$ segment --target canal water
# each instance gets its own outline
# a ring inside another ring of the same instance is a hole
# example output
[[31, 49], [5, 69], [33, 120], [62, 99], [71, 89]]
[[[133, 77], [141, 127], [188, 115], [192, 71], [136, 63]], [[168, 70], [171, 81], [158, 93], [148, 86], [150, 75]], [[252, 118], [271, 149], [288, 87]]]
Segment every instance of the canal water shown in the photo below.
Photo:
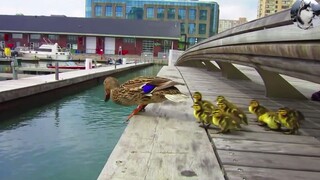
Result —
[[[77, 94], [72, 95], [41, 107], [34, 109], [16, 117], [0, 121], [0, 180], [95, 180], [99, 174], [117, 142], [126, 126], [125, 119], [135, 107], [125, 107], [117, 105], [112, 102], [104, 102], [104, 95], [103, 86], [99, 85]], [[123, 74], [118, 78], [121, 83], [134, 77], [142, 75], [156, 75], [162, 67], [155, 65], [126, 74]]]

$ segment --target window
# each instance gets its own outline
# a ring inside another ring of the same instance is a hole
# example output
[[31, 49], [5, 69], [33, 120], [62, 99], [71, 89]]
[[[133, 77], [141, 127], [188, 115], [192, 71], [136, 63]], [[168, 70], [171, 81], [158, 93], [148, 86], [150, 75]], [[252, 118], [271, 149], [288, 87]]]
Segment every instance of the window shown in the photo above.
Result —
[[199, 34], [206, 34], [206, 24], [199, 24]]
[[175, 9], [173, 8], [169, 8], [167, 14], [168, 19], [175, 19]]
[[189, 20], [195, 20], [196, 18], [196, 9], [189, 9]]
[[185, 23], [181, 23], [180, 26], [181, 29], [181, 33], [185, 33]]
[[69, 42], [77, 42], [77, 36], [74, 36], [71, 35], [67, 36], [68, 43]]
[[186, 10], [184, 9], [179, 9], [178, 12], [178, 19], [185, 19], [186, 15]]
[[53, 40], [58, 40], [58, 37], [60, 36], [56, 35], [48, 35], [48, 39]]
[[190, 45], [194, 45], [196, 42], [196, 38], [195, 37], [192, 37], [188, 38], [188, 41]]
[[40, 34], [30, 34], [30, 39], [32, 39], [37, 40], [41, 38]]
[[110, 17], [112, 17], [113, 16], [112, 7], [111, 5], [107, 5], [105, 9], [105, 16]]
[[23, 34], [12, 34], [12, 38], [15, 39], [22, 39], [23, 38]]
[[159, 19], [163, 19], [164, 17], [164, 8], [158, 8], [157, 11], [157, 18]]
[[191, 34], [195, 34], [196, 29], [195, 28], [195, 23], [191, 23], [189, 24], [188, 33]]
[[154, 18], [154, 8], [152, 7], [148, 7], [147, 10], [147, 19], [150, 19]]
[[123, 42], [126, 43], [134, 44], [135, 42], [135, 38], [123, 38]]
[[199, 19], [202, 20], [207, 20], [207, 10], [200, 10], [199, 13]]
[[154, 41], [152, 40], [143, 40], [142, 44], [142, 48], [143, 50], [141, 51], [145, 52], [149, 52], [153, 53]]
[[123, 7], [121, 6], [116, 6], [116, 17], [122, 17], [123, 15]]
[[102, 7], [100, 5], [96, 5], [98, 6], [95, 6], [95, 16], [102, 16]]

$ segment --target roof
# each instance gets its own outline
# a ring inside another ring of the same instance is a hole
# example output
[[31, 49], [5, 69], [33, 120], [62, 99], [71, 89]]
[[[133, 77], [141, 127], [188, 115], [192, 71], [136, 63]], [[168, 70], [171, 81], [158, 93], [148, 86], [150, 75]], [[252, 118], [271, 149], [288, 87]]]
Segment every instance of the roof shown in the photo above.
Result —
[[171, 39], [179, 39], [180, 35], [180, 25], [178, 21], [162, 21], [140, 20], [120, 19], [98, 18], [83, 18], [77, 17], [55, 16], [38, 16], [4, 15], [0, 15], [0, 25], [0, 32], [34, 33], [57, 34], [93, 35], [98, 36], [139, 37]]

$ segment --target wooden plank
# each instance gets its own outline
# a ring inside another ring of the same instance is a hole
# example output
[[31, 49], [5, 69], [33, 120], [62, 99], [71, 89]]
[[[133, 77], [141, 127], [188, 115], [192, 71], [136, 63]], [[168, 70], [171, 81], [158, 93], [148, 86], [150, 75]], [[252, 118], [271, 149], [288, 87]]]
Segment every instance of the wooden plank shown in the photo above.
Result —
[[223, 167], [227, 173], [227, 176], [229, 180], [278, 180], [319, 180], [320, 174], [320, 172], [315, 172], [286, 170], [272, 169], [263, 168], [247, 167], [231, 166], [227, 165]]
[[308, 145], [310, 144], [296, 144], [288, 143], [266, 142], [257, 141], [245, 140], [238, 140], [219, 138], [214, 138], [213, 141], [215, 145], [218, 150], [230, 150], [237, 151], [256, 152], [269, 153], [286, 154], [291, 155], [312, 156], [319, 157], [320, 155], [320, 144]]
[[278, 154], [266, 154], [262, 153], [244, 152], [234, 151], [218, 150], [219, 157], [223, 165], [244, 166], [262, 168], [282, 169], [289, 170], [314, 171], [320, 172], [320, 157], [311, 157], [297, 156]]
[[288, 143], [303, 144], [320, 144], [320, 141], [313, 137], [307, 136], [294, 135], [274, 134], [271, 133], [269, 134], [257, 132], [250, 132], [236, 131], [232, 133], [228, 134], [215, 134], [211, 132], [213, 131], [209, 131], [210, 133], [211, 138], [215, 139], [216, 138], [217, 138], [240, 140], [260, 141], [269, 142]]
[[[129, 123], [99, 176], [98, 180], [121, 179], [224, 179], [223, 174], [209, 139], [204, 129], [199, 127], [195, 121], [191, 110], [192, 101], [191, 97], [187, 102], [178, 104], [166, 102], [159, 104], [148, 105], [145, 112], [132, 118]], [[173, 67], [164, 67], [158, 75], [166, 77], [166, 74], [179, 77], [179, 72]], [[179, 90], [186, 94], [189, 93], [186, 86], [178, 86]], [[182, 77], [174, 79], [183, 83]]]

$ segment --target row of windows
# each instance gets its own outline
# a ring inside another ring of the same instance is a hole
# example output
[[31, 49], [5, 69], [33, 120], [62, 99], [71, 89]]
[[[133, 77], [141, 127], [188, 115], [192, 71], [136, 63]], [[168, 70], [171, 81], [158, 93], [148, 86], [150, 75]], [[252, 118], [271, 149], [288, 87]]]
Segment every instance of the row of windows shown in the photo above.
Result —
[[[188, 31], [187, 33], [190, 34], [196, 34], [196, 24], [194, 23], [189, 23], [188, 26]], [[207, 25], [205, 24], [199, 24], [198, 27], [198, 34], [206, 34], [206, 29]], [[180, 24], [181, 28], [181, 33], [186, 33], [186, 28], [186, 24], [184, 23], [182, 23]]]
[[[166, 9], [161, 7], [155, 9], [154, 7], [147, 7], [146, 10], [146, 18], [149, 19], [155, 19], [153, 18], [163, 19], [165, 14], [167, 15], [167, 19], [175, 19], [176, 15], [176, 9], [174, 8], [170, 8]], [[139, 8], [130, 8], [132, 9], [127, 11], [127, 16], [130, 17], [134, 14], [138, 15], [139, 13], [141, 14], [143, 10]], [[185, 9], [179, 8], [178, 11], [178, 19], [183, 19], [181, 20], [187, 19], [187, 10]], [[188, 12], [188, 19], [191, 20], [196, 20], [197, 10], [195, 9], [189, 9]], [[108, 5], [106, 6], [105, 7], [105, 16], [108, 17], [112, 17], [114, 12], [113, 13], [113, 9], [112, 5]], [[123, 6], [116, 6], [115, 9], [115, 16], [118, 17], [123, 17]], [[199, 20], [207, 20], [207, 10], [199, 10]], [[96, 6], [95, 7], [95, 16], [98, 17], [103, 15], [102, 6], [98, 5]], [[157, 10], [156, 12], [154, 11]]]
[[[41, 34], [30, 34], [30, 40], [40, 40], [42, 36]], [[12, 35], [12, 39], [23, 39], [23, 34], [19, 33], [13, 33]], [[47, 35], [47, 38], [51, 40], [57, 40], [59, 39], [59, 35], [54, 35], [51, 34]], [[76, 36], [68, 35], [70, 36], [67, 36], [68, 41], [71, 41], [76, 42], [78, 37]], [[4, 37], [4, 33], [0, 33], [0, 38], [3, 39]]]

